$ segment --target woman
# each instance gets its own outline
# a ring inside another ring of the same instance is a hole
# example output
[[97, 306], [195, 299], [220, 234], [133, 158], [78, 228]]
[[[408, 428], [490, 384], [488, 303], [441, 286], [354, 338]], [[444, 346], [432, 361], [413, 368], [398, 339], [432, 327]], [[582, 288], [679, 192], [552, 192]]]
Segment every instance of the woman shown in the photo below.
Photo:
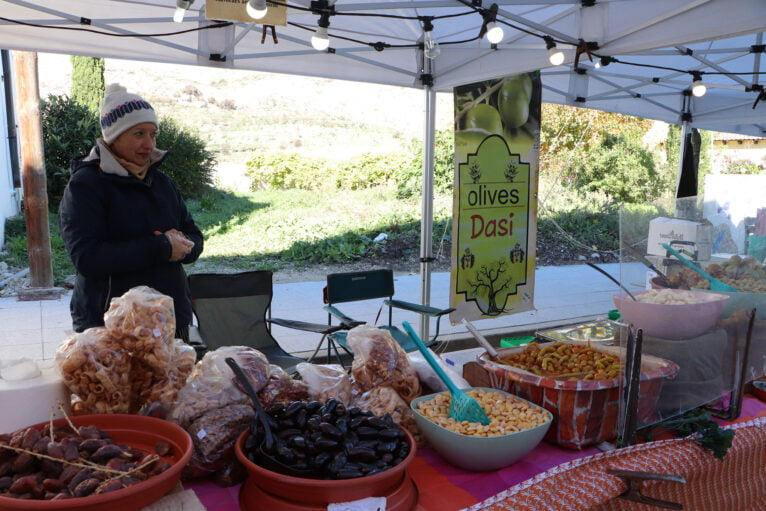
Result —
[[65, 190], [59, 210], [59, 225], [61, 234], [77, 273], [70, 307], [75, 331], [80, 332], [87, 328], [104, 325], [103, 316], [112, 299], [139, 285], [149, 286], [173, 298], [174, 302], [178, 337], [188, 341], [188, 329], [192, 316], [188, 285], [182, 264], [193, 263], [203, 251], [203, 239], [172, 179], [158, 169], [167, 154], [155, 147], [158, 124], [154, 109], [148, 102], [117, 84], [111, 84], [106, 89], [100, 112], [102, 135], [87, 156], [72, 161], [70, 180]]

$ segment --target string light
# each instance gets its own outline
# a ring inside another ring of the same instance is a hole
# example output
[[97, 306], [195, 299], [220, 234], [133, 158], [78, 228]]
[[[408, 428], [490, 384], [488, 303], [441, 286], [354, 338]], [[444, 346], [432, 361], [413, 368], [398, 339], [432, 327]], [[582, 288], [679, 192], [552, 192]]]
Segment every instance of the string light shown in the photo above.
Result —
[[692, 72], [693, 79], [692, 94], [696, 97], [701, 97], [706, 94], [707, 88], [702, 81], [701, 73], [697, 72]]
[[183, 22], [186, 13], [192, 4], [194, 0], [176, 0], [176, 7], [173, 18], [173, 22], [179, 23]]
[[487, 40], [492, 44], [498, 44], [503, 40], [504, 34], [503, 28], [496, 23], [496, 17], [498, 9], [497, 4], [493, 4], [489, 9], [484, 9], [480, 11], [483, 21], [479, 36], [483, 36], [486, 35]]
[[498, 44], [503, 40], [504, 36], [504, 32], [501, 26], [497, 25], [494, 21], [487, 23], [487, 31], [486, 36], [488, 41], [493, 44]]
[[564, 52], [557, 48], [556, 44], [552, 37], [548, 36], [544, 36], [544, 40], [545, 40], [549, 55], [549, 61], [553, 66], [558, 66], [564, 63], [565, 57]]
[[434, 39], [432, 34], [433, 28], [432, 17], [423, 17], [421, 20], [423, 24], [423, 48], [425, 57], [431, 59], [437, 58], [440, 54], [441, 50], [438, 44]]
[[318, 23], [318, 27], [311, 38], [311, 43], [314, 49], [321, 51], [327, 50], [330, 44], [328, 32], [330, 14], [324, 11], [320, 16]]
[[610, 63], [614, 61], [613, 57], [605, 56], [599, 59], [596, 63], [594, 67], [597, 69], [608, 66]]
[[254, 19], [261, 19], [265, 17], [267, 13], [267, 9], [266, 0], [249, 0], [246, 5], [246, 11], [249, 16]]

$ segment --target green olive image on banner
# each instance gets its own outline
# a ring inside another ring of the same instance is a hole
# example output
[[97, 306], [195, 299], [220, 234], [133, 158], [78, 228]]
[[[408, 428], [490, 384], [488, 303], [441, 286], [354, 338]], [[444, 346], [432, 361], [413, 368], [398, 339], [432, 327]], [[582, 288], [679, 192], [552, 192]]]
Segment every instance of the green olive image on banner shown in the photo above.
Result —
[[466, 162], [468, 154], [475, 153], [478, 147], [484, 139], [493, 135], [485, 130], [468, 129], [470, 130], [461, 130], [455, 132], [455, 153], [456, 157], [459, 162]]
[[527, 122], [529, 115], [529, 103], [531, 92], [532, 84], [528, 75], [520, 75], [513, 79], [509, 80], [502, 85], [498, 95], [498, 109], [506, 128], [517, 128], [523, 125]]
[[492, 134], [502, 135], [503, 131], [503, 126], [501, 116], [497, 109], [488, 104], [482, 103], [473, 107], [466, 113], [465, 120], [465, 129], [473, 129], [484, 130]]

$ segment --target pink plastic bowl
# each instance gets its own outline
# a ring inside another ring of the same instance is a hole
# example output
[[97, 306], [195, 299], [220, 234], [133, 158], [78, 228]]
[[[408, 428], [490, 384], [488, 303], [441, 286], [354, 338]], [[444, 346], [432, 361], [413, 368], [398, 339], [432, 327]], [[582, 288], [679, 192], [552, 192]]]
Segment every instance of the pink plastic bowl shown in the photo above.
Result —
[[[698, 303], [686, 304], [660, 304], [636, 301], [632, 300], [627, 294], [614, 295], [613, 300], [620, 313], [622, 322], [631, 324], [638, 328], [642, 329], [645, 335], [667, 339], [686, 339], [696, 337], [710, 330], [715, 324], [721, 315], [730, 297], [726, 295], [702, 291], [674, 290], [670, 289], [667, 291], [682, 293], [689, 293], [702, 302]], [[648, 291], [633, 293], [637, 298]]]

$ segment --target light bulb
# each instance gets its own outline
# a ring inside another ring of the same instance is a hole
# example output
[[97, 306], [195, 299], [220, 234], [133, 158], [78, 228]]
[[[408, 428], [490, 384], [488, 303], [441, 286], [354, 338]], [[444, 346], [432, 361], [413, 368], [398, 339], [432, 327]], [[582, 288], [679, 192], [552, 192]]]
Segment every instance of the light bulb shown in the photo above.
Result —
[[549, 61], [553, 66], [558, 66], [564, 63], [565, 57], [564, 53], [558, 49], [555, 46], [549, 49]]
[[493, 44], [497, 44], [502, 41], [504, 36], [504, 32], [501, 26], [497, 25], [494, 21], [490, 21], [492, 22], [487, 23], [486, 30], [486, 36], [488, 41]]
[[702, 82], [701, 78], [697, 78], [693, 80], [692, 94], [696, 97], [701, 97], [706, 94], [707, 88]]
[[246, 11], [249, 16], [254, 19], [261, 19], [265, 17], [267, 13], [267, 6], [265, 0], [249, 0], [246, 5]]
[[176, 7], [173, 17], [173, 21], [177, 23], [181, 23], [183, 22], [186, 11], [186, 9], [180, 7]]
[[176, 0], [176, 8], [173, 17], [173, 22], [179, 23], [183, 22], [186, 12], [190, 7], [194, 0]]
[[329, 38], [327, 30], [327, 27], [319, 26], [312, 36], [311, 39], [311, 43], [314, 49], [318, 51], [322, 51], [326, 50], [329, 46]]
[[424, 54], [427, 58], [432, 59], [437, 58], [440, 54], [440, 48], [437, 42], [433, 39], [431, 31], [424, 31]]

